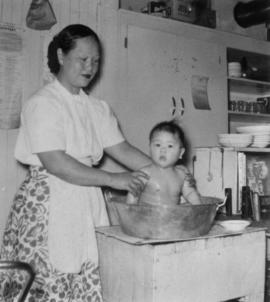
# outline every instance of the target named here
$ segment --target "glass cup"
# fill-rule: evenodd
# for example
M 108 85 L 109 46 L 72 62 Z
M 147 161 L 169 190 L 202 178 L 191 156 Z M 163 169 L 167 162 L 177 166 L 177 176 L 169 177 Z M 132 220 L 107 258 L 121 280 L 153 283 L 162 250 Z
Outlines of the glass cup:
M 246 106 L 246 110 L 245 111 L 249 113 L 250 112 L 252 112 L 252 102 L 247 102 Z
M 236 111 L 237 107 L 236 109 L 236 101 L 232 100 L 234 101 L 229 101 L 229 110 L 232 111 Z
M 257 102 L 253 102 L 252 105 L 252 112 L 254 113 L 258 113 L 259 112 L 259 108 Z
M 246 107 L 246 102 L 242 100 L 238 100 L 240 101 L 237 101 L 237 111 L 242 112 L 244 112 Z

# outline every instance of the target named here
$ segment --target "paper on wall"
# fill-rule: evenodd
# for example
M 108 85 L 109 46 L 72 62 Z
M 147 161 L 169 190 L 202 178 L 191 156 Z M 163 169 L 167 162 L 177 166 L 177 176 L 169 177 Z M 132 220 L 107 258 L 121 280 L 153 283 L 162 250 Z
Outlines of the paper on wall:
M 22 73 L 23 59 L 23 47 L 22 38 L 17 28 L 12 24 L 2 23 L 4 24 L 0 24 L 0 129 L 11 129 L 18 128 L 20 124 L 20 116 L 22 97 L 22 87 L 23 77 Z
M 191 81 L 191 85 L 192 97 L 194 106 L 196 109 L 205 110 L 211 110 L 209 103 L 207 90 L 208 86 L 208 82 L 209 78 L 205 76 L 193 75 L 192 76 Z

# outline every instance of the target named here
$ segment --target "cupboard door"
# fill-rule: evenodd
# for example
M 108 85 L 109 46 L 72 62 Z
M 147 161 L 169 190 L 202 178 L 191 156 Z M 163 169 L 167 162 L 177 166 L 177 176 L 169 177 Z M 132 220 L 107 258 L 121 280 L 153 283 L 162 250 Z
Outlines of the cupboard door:
M 128 26 L 127 35 L 126 62 L 124 78 L 126 85 L 124 85 L 125 93 L 123 103 L 118 109 L 119 113 L 119 117 L 124 131 L 129 140 L 144 151 L 148 152 L 148 135 L 153 125 L 160 121 L 171 119 L 172 96 L 177 96 L 178 91 L 177 82 L 178 84 L 177 66 L 176 62 L 177 58 L 177 36 L 172 34 L 165 33 L 158 31 L 141 28 L 134 26 Z
M 217 133 L 226 133 L 228 128 L 227 121 L 227 103 L 226 64 L 225 60 L 226 56 L 226 52 L 224 47 L 213 43 L 182 37 L 178 37 L 178 59 L 179 65 L 178 82 L 179 96 L 183 98 L 185 105 L 185 111 L 181 122 L 187 136 L 191 142 L 190 146 L 193 152 L 195 147 L 202 146 L 217 146 Z
M 128 25 L 125 33 L 127 41 L 126 45 L 125 66 L 123 80 L 123 87 L 125 91 L 122 105 L 118 109 L 118 113 L 124 133 L 131 142 L 143 150 L 148 151 L 148 134 L 153 125 L 158 122 L 172 118 L 173 106 L 172 97 L 176 100 L 177 110 L 181 112 L 181 97 L 184 101 L 185 107 L 184 115 L 179 121 L 180 125 L 184 128 L 190 144 L 190 151 L 197 146 L 217 145 L 216 134 L 227 131 L 226 78 L 225 54 L 225 50 L 212 43 L 190 39 L 164 31 L 142 28 L 138 26 Z M 211 110 L 204 110 L 196 109 L 194 105 L 194 98 L 203 99 L 203 103 L 209 104 Z M 206 82 L 205 87 L 200 91 L 200 82 Z M 191 162 L 192 153 L 189 152 L 188 162 Z M 195 77 L 194 88 L 192 82 Z M 198 94 L 193 98 L 194 92 Z

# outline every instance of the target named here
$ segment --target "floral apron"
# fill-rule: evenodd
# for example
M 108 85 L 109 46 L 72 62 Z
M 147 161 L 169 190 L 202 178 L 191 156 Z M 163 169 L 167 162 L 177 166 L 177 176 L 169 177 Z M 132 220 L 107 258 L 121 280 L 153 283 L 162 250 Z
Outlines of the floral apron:
M 33 267 L 36 274 L 36 277 L 25 302 L 95 302 L 102 301 L 100 279 L 97 263 L 88 259 L 82 263 L 79 273 L 64 273 L 56 269 L 51 263 L 49 256 L 48 245 L 49 219 L 50 189 L 49 176 L 44 168 L 31 165 L 29 173 L 16 195 L 14 201 L 7 223 L 3 238 L 3 243 L 0 256 L 1 260 L 16 260 L 30 263 Z M 9 274 L 11 283 L 2 282 L 0 273 L 0 301 L 11 302 L 15 301 L 14 297 L 18 294 L 23 282 L 21 277 L 16 272 L 13 276 Z

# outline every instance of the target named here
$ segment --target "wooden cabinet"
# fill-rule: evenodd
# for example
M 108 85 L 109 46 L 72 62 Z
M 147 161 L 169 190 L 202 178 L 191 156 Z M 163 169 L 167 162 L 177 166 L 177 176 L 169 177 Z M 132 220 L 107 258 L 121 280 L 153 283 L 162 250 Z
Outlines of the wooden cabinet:
M 133 20 L 134 13 L 126 12 L 121 12 L 121 44 L 123 76 L 122 81 L 122 96 L 116 108 L 123 129 L 129 140 L 143 150 L 148 151 L 148 134 L 151 128 L 158 122 L 174 118 L 173 113 L 174 106 L 173 97 L 176 101 L 176 108 L 175 115 L 179 118 L 181 111 L 185 111 L 178 121 L 183 128 L 189 141 L 189 160 L 192 156 L 192 149 L 196 146 L 204 144 L 209 145 L 216 144 L 216 133 L 227 132 L 226 101 L 227 97 L 226 74 L 226 54 L 225 47 L 219 45 L 212 41 L 207 41 L 200 37 L 199 32 L 193 32 L 193 28 L 186 24 L 181 22 L 140 14 L 136 14 L 137 20 Z M 208 104 L 209 108 L 198 109 L 194 106 L 197 99 Z M 184 103 L 184 109 L 181 103 L 181 98 Z
M 171 242 L 149 242 L 125 235 L 119 230 L 119 226 L 103 228 L 97 228 L 97 236 L 99 252 L 101 281 L 104 301 L 117 302 L 162 302 L 166 301 L 175 302 L 207 302 L 227 301 L 231 299 L 241 298 L 241 301 L 264 302 L 265 252 L 265 228 L 250 228 L 240 233 L 228 233 L 214 225 L 208 235 L 188 240 L 182 240 Z
M 128 139 L 134 144 L 148 153 L 148 133 L 152 126 L 159 121 L 173 118 L 172 113 L 173 109 L 172 96 L 179 102 L 182 98 L 185 103 L 185 111 L 180 123 L 189 139 L 188 158 L 190 169 L 195 147 L 204 146 L 218 146 L 217 134 L 221 133 L 234 132 L 237 126 L 260 122 L 260 123 L 269 122 L 269 114 L 253 114 L 249 112 L 234 112 L 229 110 L 229 101 L 232 97 L 254 101 L 259 97 L 270 95 L 269 74 L 269 60 L 270 47 L 268 42 L 189 24 L 182 22 L 119 9 L 118 14 L 118 45 L 120 69 L 119 76 L 119 98 L 112 104 L 121 122 L 122 128 Z M 227 73 L 227 62 L 239 60 L 245 56 L 250 66 L 257 68 L 256 76 L 241 78 L 230 78 Z M 203 80 L 205 84 L 202 90 L 211 110 L 202 110 L 195 108 L 192 82 L 193 78 Z
M 248 125 L 256 123 L 270 123 L 270 97 L 266 104 L 266 108 L 260 108 L 257 101 L 258 98 L 265 98 L 270 96 L 270 74 L 269 70 L 270 64 L 270 56 L 268 55 L 242 50 L 241 49 L 227 48 L 227 62 L 239 62 L 242 66 L 242 77 L 232 77 L 228 76 L 227 80 L 228 84 L 228 118 L 229 132 L 236 132 L 236 128 L 239 126 Z

